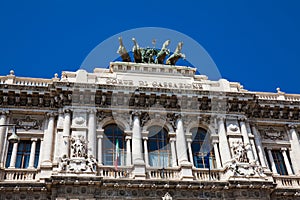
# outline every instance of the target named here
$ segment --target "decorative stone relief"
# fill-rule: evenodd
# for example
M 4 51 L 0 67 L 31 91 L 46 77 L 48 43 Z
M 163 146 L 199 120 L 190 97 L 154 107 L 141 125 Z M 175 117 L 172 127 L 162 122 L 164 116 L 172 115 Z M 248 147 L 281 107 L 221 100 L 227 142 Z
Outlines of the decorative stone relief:
M 283 129 L 281 130 L 276 128 L 270 127 L 266 127 L 268 128 L 264 128 L 261 132 L 263 133 L 263 137 L 264 139 L 279 140 L 284 140 L 285 138 L 284 134 L 284 130 Z
M 232 120 L 228 119 L 230 120 L 226 120 L 227 133 L 232 134 L 240 134 L 240 128 L 238 123 L 237 120 Z
M 25 129 L 27 131 L 32 130 L 30 129 L 40 130 L 42 125 L 42 120 L 40 120 L 34 119 L 29 116 L 25 116 L 27 117 L 19 119 L 14 119 L 14 123 L 16 124 L 16 128 L 19 129 Z
M 236 161 L 240 162 L 244 162 L 245 163 L 249 162 L 249 160 L 247 156 L 247 151 L 245 145 L 241 142 L 240 141 L 236 143 L 233 143 L 232 147 L 233 149 L 233 157 Z
M 87 117 L 86 112 L 78 111 L 73 111 L 73 115 L 72 126 L 77 127 L 85 127 L 87 122 Z
M 244 176 L 248 177 L 249 176 L 262 177 L 266 176 L 263 172 L 263 170 L 261 166 L 255 161 L 249 163 L 249 160 L 247 156 L 247 150 L 248 146 L 244 145 L 242 141 L 239 141 L 232 144 L 232 146 L 233 158 L 225 168 L 226 173 L 230 176 Z
M 167 192 L 162 198 L 162 200 L 172 200 L 172 199 L 171 195 Z
M 87 143 L 84 137 L 85 136 L 72 136 L 71 141 L 71 158 L 69 158 L 65 155 L 64 155 L 60 158 L 59 159 L 59 164 L 58 171 L 61 172 L 71 172 L 75 173 L 88 172 L 95 172 L 96 170 L 96 166 L 97 162 L 95 158 L 91 155 L 89 158 L 87 155 Z
M 73 136 L 71 139 L 71 157 L 86 157 L 87 153 L 87 143 L 84 137 L 85 136 Z

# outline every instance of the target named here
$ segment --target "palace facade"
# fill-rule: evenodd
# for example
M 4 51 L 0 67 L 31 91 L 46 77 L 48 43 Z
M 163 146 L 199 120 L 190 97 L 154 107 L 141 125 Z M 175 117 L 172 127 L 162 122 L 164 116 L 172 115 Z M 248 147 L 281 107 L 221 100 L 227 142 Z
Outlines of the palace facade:
M 300 176 L 299 111 L 300 95 L 289 94 L 279 91 L 272 93 L 247 91 L 238 83 L 225 80 L 211 81 L 204 75 L 197 75 L 192 67 L 126 62 L 111 62 L 109 69 L 96 68 L 92 74 L 82 70 L 75 72 L 63 72 L 60 78 L 56 75 L 51 79 L 28 78 L 15 76 L 12 70 L 8 76 L 0 76 L 0 199 L 42 199 L 65 200 L 128 199 L 162 199 L 167 200 L 202 199 L 224 199 L 229 200 L 240 199 L 255 200 L 300 199 Z M 19 142 L 13 143 L 8 140 L 15 126 Z

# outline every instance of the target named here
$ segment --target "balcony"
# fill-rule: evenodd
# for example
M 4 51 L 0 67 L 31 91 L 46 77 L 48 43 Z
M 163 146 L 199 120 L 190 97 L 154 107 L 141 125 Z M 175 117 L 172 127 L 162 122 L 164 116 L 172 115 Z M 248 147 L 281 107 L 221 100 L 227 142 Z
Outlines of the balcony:
M 221 177 L 221 175 L 222 175 L 220 170 L 212 169 L 211 170 L 202 168 L 194 168 L 193 171 L 193 173 L 195 180 L 202 181 L 219 181 Z
M 36 174 L 37 176 L 37 170 L 35 169 L 3 169 L 5 170 L 1 171 L 0 180 L 5 181 L 13 182 L 18 181 L 26 181 L 24 182 L 30 181 L 28 182 L 36 181 L 38 180 Z
M 101 166 L 98 171 L 99 175 L 105 179 L 111 179 L 128 178 L 132 178 L 132 169 L 131 167 L 119 166 L 118 165 L 118 170 L 115 170 L 114 166 Z
M 146 170 L 147 178 L 150 179 L 161 179 L 176 180 L 180 179 L 180 173 L 178 168 L 162 168 L 164 169 L 151 167 Z
M 298 176 L 274 176 L 273 179 L 274 177 L 274 181 L 277 185 L 277 188 L 291 188 L 295 189 L 295 188 L 299 189 L 300 187 L 300 177 Z

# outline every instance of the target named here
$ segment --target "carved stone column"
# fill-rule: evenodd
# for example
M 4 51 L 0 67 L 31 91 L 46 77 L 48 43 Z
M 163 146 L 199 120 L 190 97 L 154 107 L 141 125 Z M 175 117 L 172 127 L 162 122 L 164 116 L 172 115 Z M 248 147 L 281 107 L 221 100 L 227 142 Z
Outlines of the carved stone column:
M 95 110 L 89 110 L 88 127 L 88 157 L 92 156 L 95 157 L 96 155 L 96 125 L 95 114 Z
M 140 121 L 139 117 L 140 113 L 136 112 L 134 113 L 133 114 L 133 120 L 132 131 L 132 135 L 133 153 L 132 151 L 133 164 L 138 163 L 140 164 L 144 162 L 142 154 L 142 137 L 141 132 Z
M 98 145 L 98 150 L 97 155 L 98 163 L 101 165 L 103 165 L 102 152 L 102 143 L 104 132 L 104 130 L 102 129 L 98 131 L 97 140 L 98 138 L 98 143 L 97 147 Z
M 216 141 L 211 142 L 213 143 L 214 152 L 216 160 L 216 166 L 219 170 L 222 166 L 220 156 L 218 146 L 218 142 Z
M 176 120 L 176 146 L 178 162 L 179 165 L 184 164 L 188 164 L 187 149 L 185 136 L 184 132 L 183 123 L 181 116 L 179 115 Z
M 49 113 L 48 116 L 49 117 L 48 122 L 48 127 L 46 132 L 45 132 L 43 145 L 44 145 L 43 149 L 45 150 L 42 152 L 42 157 L 41 155 L 42 161 L 41 166 L 46 167 L 51 167 L 52 165 L 52 158 L 54 135 L 55 114 L 53 113 Z
M 281 148 L 282 156 L 283 154 L 284 161 L 287 171 L 288 175 L 293 175 L 292 167 L 291 166 L 286 152 L 287 150 L 287 148 Z
M 70 149 L 69 151 L 70 145 L 70 134 L 71 118 L 71 111 L 69 110 L 65 110 L 64 116 L 63 131 L 62 138 L 63 140 L 61 146 L 62 144 L 62 149 L 60 157 L 63 157 L 63 155 L 66 155 L 69 159 L 70 155 L 69 156 Z
M 189 132 L 189 137 L 187 139 L 188 153 L 189 153 L 188 156 L 189 154 L 189 159 L 192 165 L 193 167 L 194 165 L 193 154 L 191 146 L 192 140 L 191 136 L 193 135 L 190 133 Z
M 17 156 L 18 144 L 19 143 L 14 143 L 13 146 L 11 158 L 9 168 L 15 168 Z
M 300 148 L 299 139 L 300 139 L 298 134 L 296 130 L 297 126 L 295 124 L 291 124 L 287 127 L 289 128 L 289 132 L 291 148 L 290 154 L 291 158 L 291 160 L 294 170 L 295 174 L 298 175 L 300 174 L 300 161 L 299 156 Z
M 271 148 L 267 148 L 268 155 L 270 163 L 271 167 L 270 165 L 273 174 L 278 174 L 275 163 L 273 157 L 271 149 L 272 150 Z
M 146 167 L 149 166 L 149 158 L 148 145 L 148 132 L 145 134 L 143 135 L 147 135 L 147 136 L 143 136 L 144 146 L 144 158 L 146 166 Z
M 131 139 L 132 139 L 131 135 L 127 135 L 125 138 L 126 142 L 126 166 L 130 166 L 132 165 L 131 152 Z
M 262 146 L 260 134 L 258 132 L 255 126 L 256 125 L 252 125 L 252 130 L 254 137 L 256 145 L 257 151 L 257 152 L 261 166 L 265 169 L 267 168 L 266 156 Z
M 135 179 L 145 179 L 146 177 L 145 163 L 143 159 L 142 148 L 142 137 L 140 123 L 140 118 L 139 118 L 141 113 L 137 112 L 133 112 L 132 115 L 133 120 L 132 131 L 132 156 L 134 169 L 133 170 L 133 175 Z
M 30 155 L 29 164 L 28 168 L 31 169 L 35 168 L 34 167 L 35 156 L 36 146 L 37 138 L 32 138 L 31 141 L 32 141 Z
M 224 166 L 231 160 L 231 156 L 230 149 L 228 143 L 227 134 L 226 136 L 226 131 L 224 123 L 224 117 L 219 117 L 218 120 L 218 128 L 219 142 L 220 154 L 222 161 L 222 165 Z
M 243 137 L 244 144 L 246 148 L 247 154 L 248 159 L 249 157 L 249 161 L 251 164 L 254 160 L 254 156 L 253 154 L 251 145 L 248 134 L 245 122 L 246 120 L 245 118 L 241 118 L 240 121 L 241 133 Z
M 4 166 L 3 159 L 6 146 L 5 143 L 7 136 L 7 132 L 6 134 L 7 127 L 3 126 L 0 126 L 0 168 Z M 0 121 L 0 125 L 5 125 L 7 120 L 7 116 L 8 112 L 3 111 L 2 113 L 1 111 Z
M 171 165 L 172 167 L 176 167 L 177 165 L 177 159 L 175 146 L 175 142 L 176 140 L 174 136 L 176 135 L 173 133 L 169 133 L 170 138 L 169 142 L 170 140 L 171 150 L 171 155 L 172 161 Z

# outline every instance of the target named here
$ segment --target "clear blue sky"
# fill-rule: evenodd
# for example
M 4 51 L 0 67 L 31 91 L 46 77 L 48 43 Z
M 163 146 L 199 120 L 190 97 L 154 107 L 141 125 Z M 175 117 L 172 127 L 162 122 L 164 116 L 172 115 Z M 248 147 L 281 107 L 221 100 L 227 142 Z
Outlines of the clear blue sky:
M 0 75 L 7 75 L 12 68 L 17 76 L 25 76 L 51 78 L 54 73 L 59 73 L 63 70 L 76 71 L 89 52 L 101 42 L 109 37 L 125 30 L 142 27 L 162 27 L 176 30 L 189 36 L 201 44 L 212 57 L 223 77 L 231 81 L 240 82 L 247 89 L 257 91 L 267 91 L 276 92 L 276 87 L 280 87 L 282 91 L 290 93 L 300 93 L 299 75 L 300 53 L 300 1 L 294 0 L 225 0 L 221 1 L 211 0 L 185 0 L 159 1 L 155 0 L 147 1 L 105 1 L 98 0 L 92 1 L 70 1 L 62 0 L 40 1 L 11 1 L 0 2 Z

